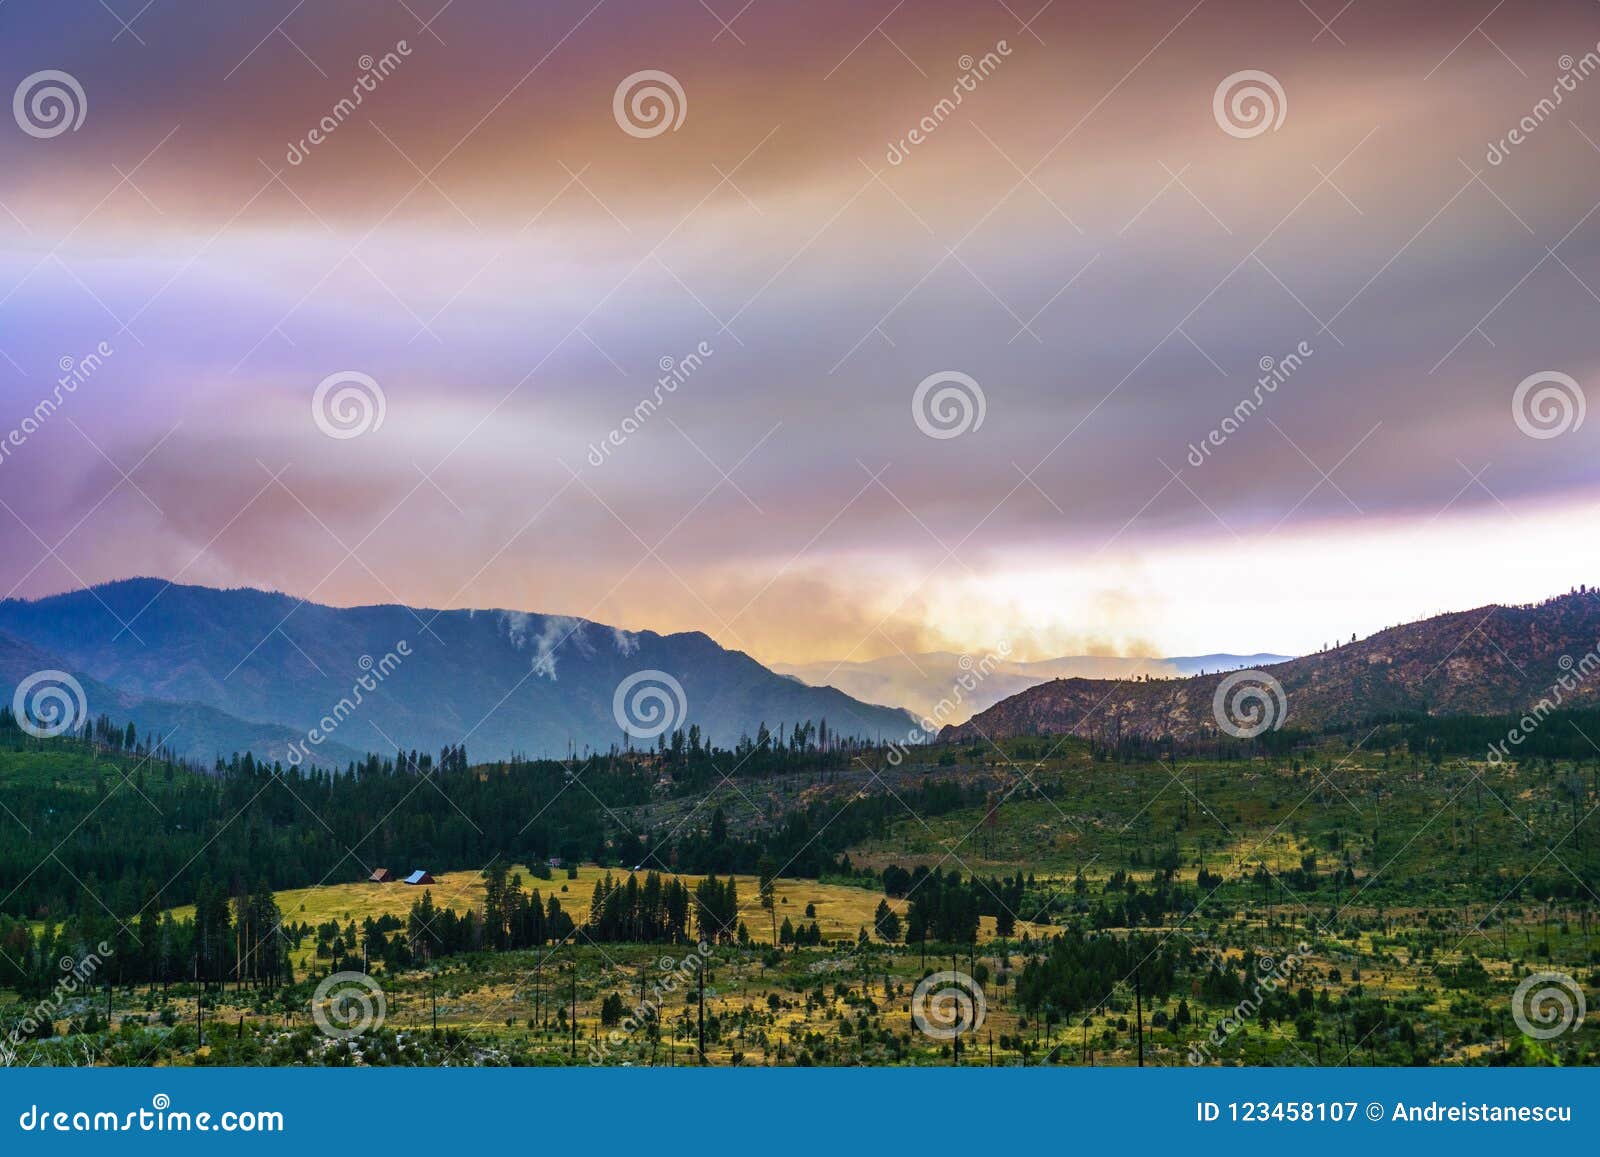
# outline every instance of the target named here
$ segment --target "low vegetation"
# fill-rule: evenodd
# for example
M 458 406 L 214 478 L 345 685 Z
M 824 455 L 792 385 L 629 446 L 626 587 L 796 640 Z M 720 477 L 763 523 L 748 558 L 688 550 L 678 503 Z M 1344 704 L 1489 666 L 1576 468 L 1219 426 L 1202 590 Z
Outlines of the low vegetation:
M 1547 1037 L 1525 1032 L 1512 1007 L 1518 985 L 1540 973 L 1563 979 L 1595 1006 L 1600 973 L 1598 760 L 1575 752 L 1493 764 L 1462 749 L 1482 728 L 1393 719 L 1356 733 L 1186 752 L 1038 737 L 917 749 L 899 765 L 878 749 L 800 753 L 688 794 L 687 749 L 613 753 L 590 764 L 468 764 L 464 751 L 296 777 L 241 761 L 204 776 L 158 759 L 138 742 L 32 741 L 0 718 L 0 781 L 13 816 L 0 841 L 12 894 L 0 903 L 0 1036 L 16 1063 L 211 1064 L 1583 1064 L 1600 1060 L 1594 1016 Z M 108 813 L 144 829 L 124 868 L 97 867 L 123 834 L 100 825 Z M 363 881 L 377 864 L 433 872 L 429 887 Z M 170 876 L 150 828 L 169 830 L 195 861 Z

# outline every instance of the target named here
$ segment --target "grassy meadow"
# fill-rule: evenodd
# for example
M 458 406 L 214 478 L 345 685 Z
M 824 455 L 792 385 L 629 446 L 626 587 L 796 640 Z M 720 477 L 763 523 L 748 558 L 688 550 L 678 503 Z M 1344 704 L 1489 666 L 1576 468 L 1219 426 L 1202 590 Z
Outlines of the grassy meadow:
M 776 921 L 819 925 L 821 945 L 776 948 L 754 874 L 735 876 L 746 942 L 717 944 L 704 965 L 705 1064 L 957 1064 L 954 1046 L 913 1021 L 913 992 L 925 975 L 958 970 L 983 994 L 984 1021 L 962 1035 L 960 1064 L 1580 1064 L 1600 1062 L 1600 1019 L 1592 1015 L 1552 1041 L 1523 1033 L 1513 1013 L 1513 993 L 1528 976 L 1559 974 L 1600 1008 L 1600 907 L 1590 886 L 1600 868 L 1594 762 L 1506 765 L 1419 758 L 1381 736 L 1371 743 L 1331 740 L 1281 756 L 1116 759 L 1078 742 L 1021 741 L 940 749 L 895 771 L 892 795 L 919 781 L 968 786 L 944 808 L 895 811 L 844 846 L 828 878 L 777 880 Z M 51 1039 L 25 1045 L 40 1063 L 66 1063 L 77 1041 L 111 1064 L 700 1064 L 701 1005 L 693 945 L 596 942 L 582 928 L 598 880 L 628 874 L 615 860 L 540 879 L 516 865 L 523 887 L 557 899 L 579 927 L 560 944 L 371 966 L 369 983 L 382 992 L 382 1020 L 348 1041 L 319 1032 L 311 1015 L 314 990 L 336 967 L 310 935 L 298 941 L 287 986 L 131 984 L 56 1009 Z M 919 893 L 887 897 L 884 868 L 952 872 L 975 894 L 1008 877 L 1019 890 L 1015 927 L 1003 939 L 986 913 L 973 943 L 890 943 L 863 933 L 882 900 L 904 921 Z M 405 917 L 426 891 L 437 907 L 482 912 L 485 875 L 477 865 L 435 866 L 432 887 L 345 881 L 274 892 L 284 924 L 313 929 Z M 864 766 L 849 773 L 774 782 L 772 793 L 835 803 L 875 791 L 887 771 Z M 1131 964 L 1084 963 L 1072 955 L 1105 944 L 1139 945 Z M 667 797 L 647 804 L 671 816 L 678 803 Z

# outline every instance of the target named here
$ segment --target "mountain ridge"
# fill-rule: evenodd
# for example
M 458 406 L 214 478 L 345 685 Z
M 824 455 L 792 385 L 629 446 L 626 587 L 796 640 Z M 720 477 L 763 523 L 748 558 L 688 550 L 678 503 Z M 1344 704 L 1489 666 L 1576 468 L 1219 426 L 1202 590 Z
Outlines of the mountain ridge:
M 1261 669 L 1281 687 L 1284 706 L 1272 709 L 1275 726 L 1312 728 L 1352 724 L 1386 714 L 1461 715 L 1520 715 L 1574 668 L 1586 672 L 1573 690 L 1562 693 L 1565 703 L 1582 705 L 1600 701 L 1600 680 L 1588 677 L 1600 664 L 1600 598 L 1586 586 L 1537 604 L 1492 604 L 1387 628 L 1363 639 Z M 1105 740 L 1132 737 L 1196 740 L 1224 734 L 1215 707 L 1218 689 L 1228 675 L 1218 673 L 1181 679 L 1124 682 L 1080 679 L 1056 680 L 1025 690 L 940 733 L 944 740 L 1050 733 Z M 1237 727 L 1241 718 L 1226 716 Z
M 1206 670 L 1230 670 L 1287 660 L 1290 656 L 1268 653 L 1249 655 L 1220 654 L 1174 657 L 1064 656 L 1047 660 L 1019 661 L 989 655 L 981 662 L 985 674 L 980 682 L 963 678 L 976 663 L 972 656 L 942 651 L 887 656 L 872 660 L 770 665 L 773 670 L 815 686 L 834 686 L 862 702 L 902 706 L 924 717 L 936 716 L 955 724 L 1031 686 L 1059 677 L 1115 677 L 1126 674 L 1187 675 Z M 962 700 L 951 714 L 952 690 L 960 680 L 964 689 Z
M 242 720 L 268 720 L 302 733 L 312 730 L 377 669 L 384 677 L 361 694 L 358 709 L 338 718 L 335 743 L 360 751 L 429 750 L 466 741 L 477 757 L 567 753 L 568 745 L 600 751 L 625 740 L 613 703 L 621 682 L 641 671 L 663 671 L 679 682 L 683 691 L 684 727 L 697 723 L 711 740 L 729 746 L 758 727 L 825 719 L 834 733 L 868 738 L 904 733 L 912 724 L 905 712 L 859 703 L 838 690 L 811 688 L 772 672 L 744 653 L 723 648 L 702 632 L 633 632 L 574 617 L 508 610 L 435 610 L 390 603 L 340 609 L 253 587 L 220 589 L 146 578 L 122 580 L 40 599 L 0 601 L 0 629 L 60 659 L 60 665 L 137 699 L 200 703 Z M 633 729 L 636 744 L 650 727 L 646 718 Z
M 282 761 L 290 760 L 294 744 L 305 739 L 301 733 L 278 723 L 241 719 L 202 703 L 145 697 L 114 688 L 29 643 L 0 630 L 0 703 L 11 709 L 18 685 L 33 674 L 68 675 L 82 688 L 89 718 L 104 716 L 120 726 L 132 721 L 154 748 L 172 747 L 181 757 L 209 766 L 213 759 L 249 751 L 263 760 Z M 344 763 L 361 756 L 362 752 L 332 742 L 323 749 L 324 761 Z M 74 720 L 74 730 L 81 728 L 84 720 Z M 52 678 L 47 682 L 60 685 L 60 679 Z

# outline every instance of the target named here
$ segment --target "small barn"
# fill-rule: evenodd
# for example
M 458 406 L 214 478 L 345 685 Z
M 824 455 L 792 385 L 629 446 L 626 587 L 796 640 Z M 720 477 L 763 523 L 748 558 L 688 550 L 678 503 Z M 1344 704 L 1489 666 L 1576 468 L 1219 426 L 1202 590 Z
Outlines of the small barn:
M 432 885 L 436 883 L 435 879 L 430 873 L 425 870 L 416 870 L 404 879 L 404 883 L 408 885 Z
M 395 878 L 394 873 L 389 869 L 380 867 L 374 870 L 369 877 L 369 882 L 382 883 L 393 882 Z

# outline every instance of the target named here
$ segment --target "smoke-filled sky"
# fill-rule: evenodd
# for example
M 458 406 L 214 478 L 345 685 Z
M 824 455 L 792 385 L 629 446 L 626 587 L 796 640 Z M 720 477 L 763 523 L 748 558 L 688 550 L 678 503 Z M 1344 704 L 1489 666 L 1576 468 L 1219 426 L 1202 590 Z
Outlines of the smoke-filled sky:
M 131 575 L 279 589 L 324 603 L 519 608 L 661 631 L 697 629 L 767 661 L 861 660 L 903 651 L 1011 649 L 1013 659 L 1072 653 L 1296 652 L 1445 609 L 1532 600 L 1599 577 L 1600 417 L 1579 421 L 1600 356 L 1600 7 L 1593 3 L 1143 2 L 675 0 L 353 0 L 347 3 L 12 0 L 0 6 L 0 76 L 14 115 L 0 119 L 0 594 L 34 596 Z

